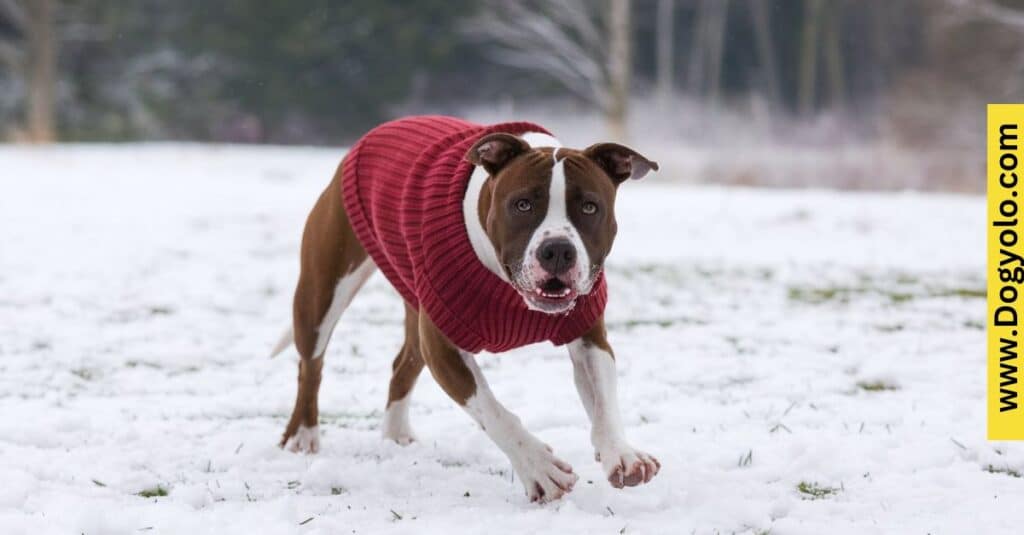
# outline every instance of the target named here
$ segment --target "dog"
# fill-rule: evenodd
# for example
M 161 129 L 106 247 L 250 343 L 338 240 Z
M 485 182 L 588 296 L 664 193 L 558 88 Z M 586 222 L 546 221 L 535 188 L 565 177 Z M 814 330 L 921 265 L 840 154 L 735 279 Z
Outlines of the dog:
M 353 146 L 308 216 L 301 243 L 301 267 L 293 304 L 293 325 L 274 350 L 275 355 L 293 343 L 300 355 L 296 404 L 279 445 L 292 451 L 312 453 L 319 451 L 318 396 L 324 354 L 336 323 L 366 280 L 378 268 L 405 300 L 405 341 L 394 362 L 382 430 L 383 437 L 404 445 L 416 440 L 409 422 L 410 392 L 425 365 L 445 392 L 478 423 L 509 459 L 530 501 L 553 501 L 570 492 L 578 478 L 570 466 L 524 427 L 518 418 L 496 400 L 474 358 L 478 351 L 500 352 L 543 340 L 566 346 L 574 367 L 575 384 L 592 426 L 591 438 L 596 456 L 613 488 L 631 487 L 651 481 L 661 467 L 656 457 L 632 447 L 625 437 L 617 402 L 615 357 L 607 339 L 603 316 L 607 292 L 602 266 L 617 233 L 614 204 L 618 186 L 658 169 L 658 164 L 626 146 L 601 142 L 581 150 L 565 148 L 543 127 L 523 122 L 485 126 L 450 117 L 421 115 L 388 122 L 370 131 Z

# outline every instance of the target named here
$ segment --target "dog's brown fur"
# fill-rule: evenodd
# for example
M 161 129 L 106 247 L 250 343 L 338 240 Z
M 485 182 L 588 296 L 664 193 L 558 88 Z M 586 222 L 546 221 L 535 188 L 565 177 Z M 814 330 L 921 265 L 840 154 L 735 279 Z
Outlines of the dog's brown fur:
M 282 446 L 296 433 L 300 426 L 313 427 L 318 423 L 318 395 L 324 354 L 314 355 L 320 324 L 331 305 L 336 284 L 344 276 L 352 272 L 368 258 L 368 254 L 357 239 L 344 209 L 342 198 L 339 194 L 343 163 L 338 169 L 332 181 L 318 199 L 306 222 L 301 246 L 300 272 L 293 303 L 293 328 L 295 344 L 300 356 L 296 404 L 281 441 Z
M 282 447 L 303 428 L 315 428 L 318 423 L 318 392 L 321 380 L 326 339 L 320 340 L 323 348 L 316 354 L 319 338 L 330 336 L 333 325 L 324 325 L 340 281 L 369 261 L 368 254 L 358 240 L 345 210 L 341 189 L 343 161 L 307 219 L 301 246 L 301 269 L 293 305 L 293 337 L 300 356 L 296 404 L 281 440 Z M 479 215 L 504 268 L 521 260 L 526 243 L 522 241 L 541 221 L 508 214 L 507 206 L 497 204 L 497 199 L 507 200 L 527 195 L 537 197 L 538 215 L 546 212 L 545 192 L 551 184 L 537 183 L 543 167 L 552 165 L 552 149 L 532 149 L 515 136 L 494 133 L 481 140 L 467 153 L 467 158 L 486 168 L 493 176 L 508 164 L 508 170 L 500 184 L 490 180 L 480 194 Z M 557 159 L 565 162 L 570 219 L 582 235 L 594 270 L 599 270 L 615 236 L 614 201 L 618 185 L 631 176 L 641 176 L 658 165 L 628 148 L 613 144 L 596 144 L 584 150 L 557 149 Z M 405 342 L 393 361 L 387 407 L 408 397 L 425 365 L 443 390 L 462 407 L 478 392 L 477 381 L 462 352 L 445 337 L 424 311 L 405 306 Z M 640 470 L 635 467 L 618 466 L 608 477 L 613 486 L 632 486 L 650 480 L 658 469 Z M 584 347 L 597 346 L 614 360 L 602 317 L 580 339 Z M 581 213 L 580 208 L 585 201 L 600 206 L 599 215 Z M 314 453 L 318 444 L 315 440 L 303 447 Z M 542 500 L 558 496 L 545 497 L 542 490 L 533 498 Z M 571 467 L 559 465 L 559 469 L 571 474 Z M 489 391 L 484 382 L 481 391 Z
M 296 434 L 300 426 L 315 427 L 318 423 L 318 393 L 322 375 L 323 353 L 314 355 L 320 326 L 331 304 L 338 280 L 356 270 L 369 256 L 355 236 L 344 208 L 340 185 L 344 162 L 316 203 L 306 222 L 301 248 L 300 274 L 293 305 L 293 324 L 295 344 L 300 356 L 296 403 L 280 442 L 282 447 Z M 426 363 L 441 387 L 461 406 L 476 390 L 475 380 L 457 350 L 433 324 L 427 315 L 406 305 L 405 342 L 393 362 L 387 405 L 408 396 Z
M 526 244 L 548 210 L 547 197 L 550 181 L 538 181 L 538 177 L 551 176 L 552 155 L 566 164 L 568 215 L 579 232 L 592 265 L 584 267 L 589 270 L 602 264 L 618 231 L 614 209 L 617 187 L 629 177 L 635 165 L 657 170 L 658 165 L 627 147 L 612 143 L 599 143 L 582 150 L 566 148 L 545 148 L 533 149 L 519 137 L 497 132 L 481 138 L 468 152 L 467 157 L 472 163 L 483 166 L 493 176 L 501 171 L 502 181 L 488 181 L 481 192 L 478 208 L 482 226 L 486 231 L 504 269 L 520 264 Z M 528 198 L 534 205 L 532 212 L 525 215 L 502 203 L 495 203 L 493 199 L 515 199 Z M 598 205 L 597 215 L 585 215 L 580 211 L 584 200 Z
M 423 352 L 421 347 L 420 326 L 420 312 L 405 304 L 406 315 L 404 323 L 405 337 L 403 345 L 393 362 L 392 371 L 386 408 L 393 402 L 406 398 L 411 391 L 424 366 Z

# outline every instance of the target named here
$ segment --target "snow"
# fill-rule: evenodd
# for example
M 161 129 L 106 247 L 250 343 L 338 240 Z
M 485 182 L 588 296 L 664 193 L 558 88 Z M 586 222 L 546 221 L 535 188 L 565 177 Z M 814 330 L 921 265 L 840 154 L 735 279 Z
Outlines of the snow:
M 379 274 L 373 277 L 344 316 L 328 350 L 321 396 L 321 453 L 309 457 L 276 448 L 295 395 L 296 356 L 266 357 L 288 321 L 302 223 L 341 158 L 342 150 L 176 145 L 0 148 L 0 451 L 0 534 L 537 532 L 588 533 L 993 533 L 1013 530 L 1024 485 L 1024 447 L 984 439 L 984 263 L 984 199 L 966 196 L 848 193 L 692 187 L 662 175 L 623 185 L 618 202 L 619 235 L 608 265 L 610 339 L 616 350 L 623 416 L 632 445 L 657 455 L 664 468 L 651 484 L 619 492 L 603 482 L 564 348 L 541 345 L 479 360 L 498 397 L 582 477 L 568 498 L 542 507 L 528 503 L 500 450 L 423 374 L 413 397 L 410 419 L 420 441 L 403 448 L 378 437 L 391 361 L 401 344 L 402 303 Z M 817 500 L 797 490 L 800 482 L 838 490 Z M 158 487 L 168 494 L 147 499 L 136 494 Z

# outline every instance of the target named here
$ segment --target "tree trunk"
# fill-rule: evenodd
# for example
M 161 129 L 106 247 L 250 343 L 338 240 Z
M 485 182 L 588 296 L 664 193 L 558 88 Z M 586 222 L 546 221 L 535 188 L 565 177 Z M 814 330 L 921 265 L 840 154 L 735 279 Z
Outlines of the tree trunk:
M 724 56 L 724 36 L 728 14 L 728 0 L 715 0 L 711 5 L 713 9 L 709 21 L 711 25 L 707 35 L 709 42 L 708 50 L 709 54 L 708 63 L 709 72 L 708 77 L 710 85 L 709 92 L 712 108 L 717 107 L 720 93 L 722 65 Z
M 609 74 L 610 98 L 606 108 L 606 118 L 610 136 L 617 141 L 626 141 L 629 88 L 629 81 L 631 74 L 630 23 L 631 0 L 611 0 L 609 26 L 610 39 Z
M 674 77 L 674 0 L 658 0 L 657 9 L 656 32 L 657 45 L 656 52 L 656 83 L 658 104 L 661 111 L 668 111 L 671 105 L 671 100 L 673 95 Z
M 689 92 L 695 97 L 699 97 L 703 91 L 704 59 L 707 55 L 705 50 L 706 42 L 705 37 L 709 10 L 709 0 L 697 0 L 697 13 L 693 28 L 693 34 L 687 80 Z
M 870 10 L 870 30 L 869 34 L 871 66 L 869 73 L 871 77 L 870 86 L 875 94 L 879 94 L 885 89 L 888 76 L 888 64 L 893 52 L 889 49 L 888 42 L 889 37 L 886 25 L 886 13 L 879 9 Z
M 817 45 L 818 22 L 821 9 L 821 0 L 804 0 L 804 7 L 799 81 L 798 98 L 798 110 L 801 115 L 809 115 L 812 111 L 815 104 L 815 94 L 817 79 L 816 73 L 818 52 Z
M 776 68 L 774 41 L 771 31 L 770 17 L 767 11 L 767 3 L 762 0 L 750 0 L 749 2 L 760 64 L 764 79 L 766 95 L 773 110 L 777 110 L 780 106 L 780 98 L 777 66 Z
M 833 0 L 829 5 L 824 48 L 825 62 L 829 78 L 831 107 L 840 112 L 845 106 L 845 81 L 843 60 L 840 42 L 842 3 L 838 0 Z
M 49 143 L 55 141 L 55 125 L 54 108 L 56 77 L 56 57 L 57 53 L 53 27 L 53 11 L 52 0 L 30 0 L 27 10 L 28 15 L 27 36 L 28 44 L 27 53 L 28 105 L 26 121 L 28 141 L 35 143 Z

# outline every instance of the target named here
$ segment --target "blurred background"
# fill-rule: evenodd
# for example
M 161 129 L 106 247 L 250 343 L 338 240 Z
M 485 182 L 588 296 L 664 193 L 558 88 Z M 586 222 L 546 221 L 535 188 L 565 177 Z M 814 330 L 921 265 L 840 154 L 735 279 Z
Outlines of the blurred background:
M 135 0 L 0 0 L 0 139 L 13 143 L 169 141 L 345 146 L 378 122 L 406 114 L 447 113 L 482 121 L 525 119 L 541 122 L 571 145 L 613 139 L 637 145 L 664 164 L 663 178 L 684 182 L 855 189 L 911 189 L 982 192 L 984 103 L 1021 101 L 1024 91 L 1024 3 L 1020 0 L 509 0 L 334 1 L 326 0 Z

